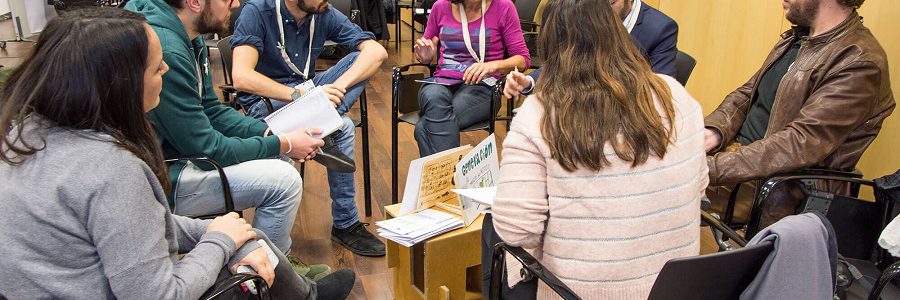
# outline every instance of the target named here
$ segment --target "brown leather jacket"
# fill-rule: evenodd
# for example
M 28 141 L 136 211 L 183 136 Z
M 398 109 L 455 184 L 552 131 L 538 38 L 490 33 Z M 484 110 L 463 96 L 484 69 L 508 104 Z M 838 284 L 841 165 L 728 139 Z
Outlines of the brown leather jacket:
M 764 138 L 751 144 L 739 147 L 735 152 L 718 152 L 735 139 L 748 111 L 759 81 L 766 69 L 790 47 L 794 34 L 793 29 L 781 34 L 782 38 L 768 56 L 762 68 L 745 84 L 727 96 L 717 109 L 705 118 L 705 125 L 718 131 L 722 137 L 722 144 L 708 157 L 710 185 L 733 184 L 813 167 L 849 171 L 853 170 L 865 150 L 876 137 L 885 118 L 891 114 L 895 106 L 890 83 L 886 54 L 871 32 L 862 23 L 862 18 L 855 12 L 836 28 L 814 37 L 803 38 L 796 60 L 782 79 L 777 92 Z

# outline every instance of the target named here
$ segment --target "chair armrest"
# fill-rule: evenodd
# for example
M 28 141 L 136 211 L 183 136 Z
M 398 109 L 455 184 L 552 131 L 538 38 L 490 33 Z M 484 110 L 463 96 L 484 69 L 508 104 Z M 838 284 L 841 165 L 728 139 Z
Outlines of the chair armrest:
M 878 278 L 867 299 L 870 300 L 879 300 L 881 293 L 888 283 L 889 284 L 894 279 L 900 275 L 900 261 L 899 261 L 886 268 Z
M 222 84 L 224 85 L 219 85 L 219 88 L 224 92 L 235 93 L 239 91 L 231 84 Z
M 395 117 L 399 111 L 400 104 L 399 101 L 400 88 L 401 82 L 403 78 L 403 73 L 408 72 L 410 68 L 419 66 L 422 67 L 428 67 L 430 72 L 434 72 L 436 65 L 432 64 L 422 63 L 413 63 L 411 64 L 396 66 L 392 69 L 392 80 L 391 84 L 392 88 L 392 112 Z
M 169 164 L 177 162 L 185 161 L 202 161 L 208 163 L 214 167 L 218 173 L 221 181 L 226 213 L 231 212 L 235 212 L 234 204 L 230 187 L 230 185 L 226 176 L 223 168 L 219 163 L 212 159 L 207 157 L 192 157 L 188 158 L 165 159 L 165 163 Z M 208 216 L 202 216 L 196 217 L 202 219 L 208 217 L 214 216 L 213 214 Z
M 394 74 L 403 73 L 408 72 L 411 67 L 422 66 L 429 67 L 429 69 L 433 71 L 436 66 L 435 64 L 423 63 L 413 63 L 411 64 L 396 66 L 393 69 Z
M 859 185 L 863 185 L 875 187 L 875 183 L 873 181 L 862 179 L 853 174 L 839 171 L 821 170 L 811 169 L 814 171 L 806 170 L 801 172 L 806 172 L 810 174 L 786 175 L 773 177 L 767 180 L 759 187 L 759 191 L 753 201 L 750 219 L 745 235 L 749 238 L 753 236 L 758 232 L 760 228 L 758 228 L 763 206 L 775 187 L 787 181 L 802 180 L 825 180 L 842 182 Z M 827 175 L 830 174 L 838 174 L 841 173 L 850 174 L 847 176 Z
M 791 175 L 822 175 L 843 177 L 850 178 L 862 178 L 863 174 L 859 170 L 847 171 L 834 170 L 817 168 L 810 168 L 799 172 L 790 174 Z
M 706 224 L 722 233 L 741 247 L 745 247 L 747 243 L 747 240 L 739 235 L 738 233 L 720 221 L 716 217 L 705 211 L 701 211 L 701 221 Z
M 224 293 L 232 289 L 237 287 L 244 282 L 249 281 L 253 281 L 256 285 L 259 298 L 268 300 L 270 297 L 268 290 L 268 286 L 264 279 L 260 275 L 245 273 L 240 273 L 231 276 L 220 281 L 216 284 L 215 288 L 208 291 L 200 298 L 204 300 L 209 300 L 216 299 Z
M 500 292 L 502 289 L 505 265 L 505 253 L 509 253 L 514 258 L 523 264 L 523 268 L 520 272 L 524 281 L 528 281 L 536 277 L 540 279 L 564 299 L 582 299 L 573 292 L 573 291 L 551 272 L 543 267 L 535 258 L 522 248 L 510 246 L 500 242 L 495 245 L 493 251 L 493 257 L 491 269 L 491 277 L 489 299 L 500 299 Z

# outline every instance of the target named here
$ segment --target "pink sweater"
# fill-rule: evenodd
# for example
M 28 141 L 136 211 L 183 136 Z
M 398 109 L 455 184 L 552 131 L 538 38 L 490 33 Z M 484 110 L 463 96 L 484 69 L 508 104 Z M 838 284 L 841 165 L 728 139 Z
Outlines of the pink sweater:
M 668 83 L 673 95 L 676 139 L 662 159 L 652 155 L 643 165 L 632 168 L 631 163 L 620 160 L 610 146 L 605 147 L 611 165 L 596 173 L 585 169 L 568 172 L 550 157 L 550 151 L 541 134 L 540 125 L 543 109 L 534 96 L 528 98 L 512 122 L 511 129 L 503 144 L 500 181 L 493 209 L 495 230 L 506 243 L 528 249 L 545 267 L 556 275 L 577 294 L 585 299 L 646 299 L 657 275 L 667 260 L 699 254 L 699 203 L 708 182 L 708 171 L 704 152 L 703 117 L 701 108 L 682 86 L 669 76 L 660 75 Z M 514 259 L 508 259 L 510 286 L 517 282 L 520 266 Z M 544 284 L 539 284 L 538 299 L 557 298 L 556 294 Z

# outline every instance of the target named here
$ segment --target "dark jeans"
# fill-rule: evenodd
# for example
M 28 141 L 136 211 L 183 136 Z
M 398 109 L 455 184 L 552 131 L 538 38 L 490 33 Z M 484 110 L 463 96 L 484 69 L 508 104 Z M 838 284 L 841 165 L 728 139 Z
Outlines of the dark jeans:
M 485 214 L 482 227 L 482 251 L 481 262 L 483 278 L 483 284 L 482 289 L 485 299 L 489 299 L 490 283 L 493 275 L 491 271 L 493 247 L 496 243 L 503 242 L 500 238 L 494 231 L 492 219 L 492 214 Z M 506 278 L 503 274 L 497 274 L 504 277 L 502 281 L 501 293 L 502 299 L 518 299 L 525 300 L 536 299 L 537 283 L 538 278 L 527 282 L 520 282 L 511 289 L 508 286 Z M 507 273 L 511 271 L 518 272 L 518 270 L 507 270 Z
M 358 222 L 358 213 L 355 201 L 355 192 L 354 173 L 348 173 L 327 169 L 327 173 L 332 206 L 333 226 L 340 229 L 348 228 Z M 344 118 L 344 125 L 339 130 L 332 134 L 336 145 L 341 152 L 351 158 L 354 158 L 355 132 L 355 126 L 346 114 L 357 101 L 365 89 L 368 80 L 364 80 L 347 89 L 343 101 L 335 110 Z M 333 83 L 349 69 L 354 63 L 359 54 L 358 50 L 349 54 L 344 57 L 335 65 L 323 72 L 317 73 L 312 80 L 315 86 L 319 86 Z M 271 113 L 259 96 L 247 94 L 238 100 L 243 106 L 248 116 L 262 120 Z M 273 109 L 277 110 L 285 106 L 289 102 L 271 101 Z M 297 81 L 286 84 L 293 87 L 305 81 Z
M 418 99 L 420 109 L 420 118 L 416 126 L 414 133 L 419 148 L 420 156 L 423 157 L 446 150 L 460 146 L 460 130 L 491 118 L 490 104 L 493 88 L 484 84 L 474 85 L 459 84 L 451 87 L 435 84 L 426 84 L 419 90 Z
M 257 231 L 258 235 L 268 243 L 278 257 L 279 261 L 275 268 L 275 277 L 273 286 L 269 288 L 269 294 L 271 299 L 317 299 L 316 283 L 311 280 L 299 275 L 293 271 L 290 263 L 285 255 L 273 245 L 267 237 Z M 243 292 L 241 287 L 236 287 L 223 294 L 219 299 L 256 299 L 256 296 L 248 292 Z M 220 273 L 216 281 L 217 283 L 232 275 L 228 268 L 223 268 Z M 248 243 L 255 241 L 250 240 Z

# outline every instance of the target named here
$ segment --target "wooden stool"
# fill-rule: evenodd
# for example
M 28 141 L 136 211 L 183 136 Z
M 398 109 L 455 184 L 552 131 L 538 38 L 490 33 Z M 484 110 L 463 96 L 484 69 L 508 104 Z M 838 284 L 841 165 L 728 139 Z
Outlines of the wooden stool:
M 394 295 L 395 299 L 438 299 L 442 300 L 457 299 L 483 299 L 480 287 L 481 279 L 481 231 L 483 219 L 482 214 L 470 225 L 432 238 L 408 248 L 387 239 L 387 259 L 388 267 L 393 269 L 393 275 Z M 400 204 L 385 206 L 386 218 L 391 218 L 398 215 Z M 479 286 L 467 289 L 467 281 Z

